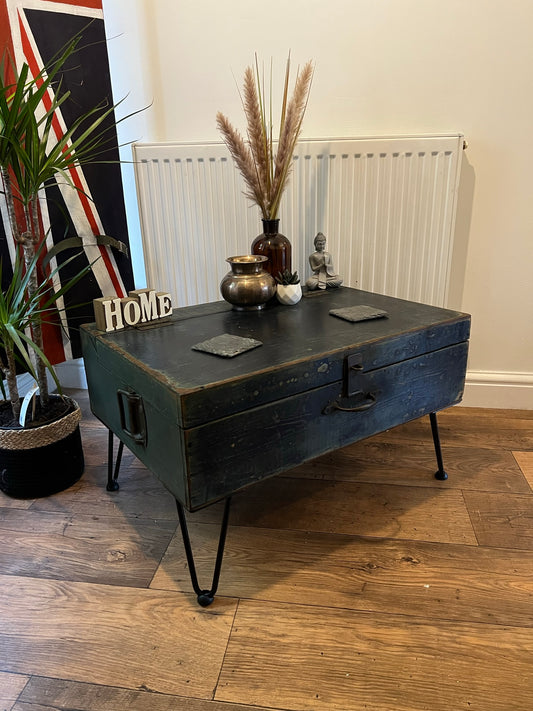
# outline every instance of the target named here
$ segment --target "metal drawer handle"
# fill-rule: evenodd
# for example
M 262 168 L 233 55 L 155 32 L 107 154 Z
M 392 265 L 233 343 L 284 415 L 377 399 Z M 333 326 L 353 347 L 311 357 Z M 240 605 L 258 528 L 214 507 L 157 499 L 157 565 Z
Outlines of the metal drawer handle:
M 355 395 L 364 395 L 368 400 L 359 405 L 352 407 L 344 407 L 340 405 L 338 401 L 329 404 L 324 410 L 324 414 L 330 414 L 334 411 L 337 410 L 345 412 L 360 412 L 368 410 L 376 404 L 377 400 L 374 394 L 368 393 L 365 394 L 361 391 L 353 394 Z
M 120 420 L 120 425 L 123 431 L 137 443 L 145 445 L 146 441 L 146 423 L 142 397 L 134 393 L 119 389 L 117 392 Z M 124 405 L 126 401 L 127 409 L 127 416 Z

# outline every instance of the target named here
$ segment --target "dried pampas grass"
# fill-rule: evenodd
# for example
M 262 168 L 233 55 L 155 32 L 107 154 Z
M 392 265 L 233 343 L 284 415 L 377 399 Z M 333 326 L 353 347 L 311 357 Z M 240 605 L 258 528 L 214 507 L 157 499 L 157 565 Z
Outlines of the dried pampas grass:
M 267 106 L 265 99 L 264 78 L 260 74 L 256 56 L 255 67 L 250 66 L 245 69 L 242 102 L 247 124 L 247 141 L 243 138 L 239 132 L 220 111 L 217 115 L 217 126 L 238 168 L 242 174 L 247 187 L 245 195 L 260 207 L 264 219 L 277 219 L 281 198 L 290 174 L 294 149 L 301 131 L 303 119 L 307 105 L 313 73 L 313 67 L 310 61 L 306 63 L 302 70 L 297 72 L 292 97 L 289 99 L 290 55 L 286 67 L 278 140 L 274 142 L 272 119 L 272 97 L 270 92 Z M 272 70 L 269 77 L 272 84 Z

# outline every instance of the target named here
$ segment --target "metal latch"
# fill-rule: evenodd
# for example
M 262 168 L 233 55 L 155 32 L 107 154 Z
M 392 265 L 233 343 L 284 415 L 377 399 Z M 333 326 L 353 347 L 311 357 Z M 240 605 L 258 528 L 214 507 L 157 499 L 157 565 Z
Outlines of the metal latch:
M 376 394 L 361 389 L 362 382 L 359 376 L 364 369 L 361 353 L 355 353 L 345 357 L 344 368 L 343 389 L 342 396 L 331 402 L 324 408 L 323 413 L 327 415 L 338 411 L 354 413 L 365 411 L 373 407 L 377 404 Z
M 358 375 L 363 371 L 362 354 L 360 353 L 355 353 L 346 357 L 344 363 L 344 397 L 350 397 L 360 390 L 360 383 L 358 383 L 357 375 Z

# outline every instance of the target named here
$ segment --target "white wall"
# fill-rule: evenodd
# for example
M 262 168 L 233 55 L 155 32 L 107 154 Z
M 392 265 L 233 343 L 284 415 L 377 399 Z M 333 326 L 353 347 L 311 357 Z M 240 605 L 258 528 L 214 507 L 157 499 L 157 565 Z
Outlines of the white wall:
M 253 0 L 103 0 L 108 36 L 122 35 L 109 44 L 116 99 L 130 91 L 130 104 L 139 107 L 153 99 L 153 106 L 142 116 L 138 140 L 219 141 L 214 115 L 220 109 L 242 128 L 242 111 L 236 85 L 256 52 L 268 62 L 272 56 L 280 90 L 285 58 L 290 48 L 294 65 L 313 58 L 316 69 L 303 135 L 312 138 L 463 132 L 470 145 L 464 156 L 457 233 L 457 267 L 450 306 L 472 313 L 472 332 L 466 405 L 533 408 L 533 226 L 531 164 L 533 152 L 533 45 L 531 38 L 533 3 L 527 0 L 270 0 L 269 4 Z

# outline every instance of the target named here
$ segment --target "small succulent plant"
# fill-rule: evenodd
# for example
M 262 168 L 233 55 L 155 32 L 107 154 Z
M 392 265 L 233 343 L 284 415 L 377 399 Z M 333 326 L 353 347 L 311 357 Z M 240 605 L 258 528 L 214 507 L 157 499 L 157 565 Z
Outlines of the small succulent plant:
M 292 273 L 287 268 L 283 272 L 279 272 L 275 279 L 278 284 L 285 285 L 296 284 L 301 283 L 297 272 Z

